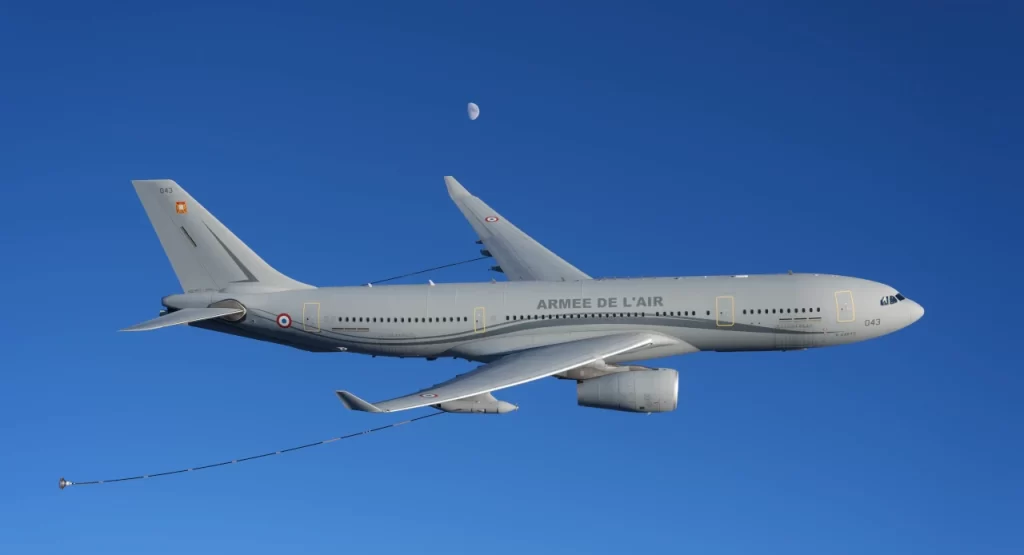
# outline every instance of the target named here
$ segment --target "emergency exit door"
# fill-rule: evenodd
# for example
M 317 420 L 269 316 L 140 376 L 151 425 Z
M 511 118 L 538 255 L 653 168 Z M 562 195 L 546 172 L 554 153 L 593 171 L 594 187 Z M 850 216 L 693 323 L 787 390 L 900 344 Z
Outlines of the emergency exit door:
M 485 307 L 476 307 L 474 310 L 474 332 L 481 333 L 486 331 L 486 320 Z
M 729 327 L 734 325 L 735 314 L 734 299 L 732 296 L 720 296 L 716 298 L 716 324 L 720 327 Z

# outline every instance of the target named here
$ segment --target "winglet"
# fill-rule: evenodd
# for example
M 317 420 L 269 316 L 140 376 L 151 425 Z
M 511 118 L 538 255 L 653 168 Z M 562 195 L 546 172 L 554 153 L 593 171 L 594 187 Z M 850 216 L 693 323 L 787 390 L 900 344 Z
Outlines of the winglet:
M 373 404 L 369 403 L 349 392 L 338 390 L 336 394 L 347 409 L 373 413 L 379 413 L 384 412 Z
M 472 196 L 453 176 L 445 176 L 445 180 L 448 192 L 451 198 L 470 196 Z

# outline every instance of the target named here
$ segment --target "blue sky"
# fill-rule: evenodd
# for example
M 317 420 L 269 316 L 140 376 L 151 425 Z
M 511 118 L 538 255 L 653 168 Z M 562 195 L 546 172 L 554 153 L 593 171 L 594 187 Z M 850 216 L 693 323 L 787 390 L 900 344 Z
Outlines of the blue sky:
M 909 553 L 1020 553 L 1024 499 L 1019 300 L 1022 113 L 1020 7 L 1004 3 L 793 4 L 783 9 L 759 3 L 578 5 L 518 2 L 498 8 L 489 3 L 248 4 L 51 3 L 0 7 L 0 186 L 4 201 L 0 240 L 5 298 L 0 426 L 0 552 L 251 553 L 484 549 L 489 552 Z M 131 178 L 174 178 L 275 267 L 300 280 L 323 285 L 351 285 L 474 256 L 474 235 L 443 189 L 449 173 L 541 242 L 593 276 L 803 272 L 850 274 L 889 283 L 927 308 L 924 319 L 906 330 L 865 344 L 796 353 L 698 354 L 657 363 L 681 369 L 681 406 L 675 413 L 645 416 L 578 408 L 571 383 L 544 380 L 506 392 L 522 410 L 507 417 L 444 416 L 410 427 L 280 457 L 178 477 L 58 491 L 57 477 L 85 480 L 175 469 L 277 449 L 379 425 L 381 417 L 347 412 L 332 394 L 341 387 L 380 399 L 466 371 L 469 364 L 311 354 L 191 329 L 120 335 L 115 330 L 152 317 L 178 284 L 130 185 Z M 490 279 L 483 262 L 422 276 L 448 282 Z M 464 115 L 469 100 L 482 107 L 477 122 Z

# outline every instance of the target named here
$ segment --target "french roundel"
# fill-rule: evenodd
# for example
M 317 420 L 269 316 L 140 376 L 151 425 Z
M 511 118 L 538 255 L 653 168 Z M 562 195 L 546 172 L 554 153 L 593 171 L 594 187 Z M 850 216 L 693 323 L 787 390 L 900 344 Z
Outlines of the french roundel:
M 490 216 L 485 218 L 485 221 L 489 223 L 493 223 L 498 221 L 499 219 L 498 217 L 494 216 Z
M 276 320 L 279 327 L 284 328 L 288 328 L 292 325 L 292 320 L 290 316 L 286 313 L 281 313 L 283 314 L 278 315 Z

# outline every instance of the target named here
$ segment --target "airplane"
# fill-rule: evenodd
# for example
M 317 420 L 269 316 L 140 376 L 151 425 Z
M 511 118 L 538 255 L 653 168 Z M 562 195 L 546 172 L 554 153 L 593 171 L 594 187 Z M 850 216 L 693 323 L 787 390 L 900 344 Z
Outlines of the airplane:
M 426 407 L 452 413 L 501 414 L 518 410 L 518 406 L 494 397 L 496 391 L 548 377 L 577 381 L 578 406 L 641 413 L 669 412 L 677 409 L 679 378 L 675 369 L 638 366 L 636 362 L 700 352 L 785 351 L 843 345 L 880 337 L 908 326 L 923 317 L 924 307 L 887 285 L 864 279 L 824 274 L 739 275 L 649 278 L 592 278 L 534 240 L 450 176 L 444 177 L 449 195 L 477 234 L 482 255 L 493 258 L 508 281 L 372 286 L 316 287 L 287 277 L 270 266 L 173 180 L 137 180 L 132 182 L 184 292 L 163 297 L 160 317 L 123 329 L 143 332 L 181 324 L 315 352 L 340 352 L 392 357 L 459 358 L 482 364 L 469 372 L 409 394 L 372 403 L 342 389 L 334 392 L 347 409 L 374 413 L 388 413 Z

